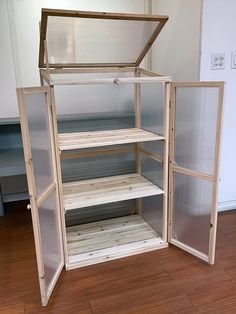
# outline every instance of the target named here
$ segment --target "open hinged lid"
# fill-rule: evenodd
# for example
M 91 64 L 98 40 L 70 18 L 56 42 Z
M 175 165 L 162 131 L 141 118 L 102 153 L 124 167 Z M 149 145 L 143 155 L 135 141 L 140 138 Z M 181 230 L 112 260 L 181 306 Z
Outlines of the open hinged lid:
M 161 16 L 134 14 L 129 14 L 96 12 L 76 11 L 46 9 L 42 9 L 40 36 L 39 67 L 41 68 L 46 67 L 45 42 L 47 46 L 48 63 L 50 67 L 88 67 L 111 66 L 138 66 L 141 62 L 153 43 L 167 21 L 168 16 Z

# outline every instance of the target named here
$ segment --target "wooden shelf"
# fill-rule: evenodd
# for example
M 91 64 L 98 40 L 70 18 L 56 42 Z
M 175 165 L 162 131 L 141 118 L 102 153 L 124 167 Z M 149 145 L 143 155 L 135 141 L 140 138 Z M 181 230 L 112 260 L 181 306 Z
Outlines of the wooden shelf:
M 66 231 L 67 233 L 67 239 L 69 259 L 69 266 L 67 265 L 68 269 L 73 268 L 73 264 L 77 267 L 81 267 L 85 265 L 93 264 L 121 257 L 128 256 L 156 249 L 160 246 L 166 245 L 158 233 L 153 230 L 151 226 L 138 215 L 132 215 L 128 216 L 105 220 L 71 227 L 67 227 Z
M 104 131 L 83 132 L 73 133 L 62 133 L 58 135 L 59 139 L 59 146 L 61 151 L 68 150 L 87 148 L 107 146 L 141 142 L 163 140 L 164 137 L 142 129 L 136 128 L 131 128 L 129 129 L 120 129 Z
M 134 173 L 135 174 L 129 174 L 109 177 L 94 179 L 71 182 L 67 183 L 63 183 L 63 191 L 64 207 L 66 211 L 68 210 L 81 208 L 86 207 L 115 202 L 161 194 L 164 194 L 164 191 L 151 182 L 145 178 L 138 174 Z

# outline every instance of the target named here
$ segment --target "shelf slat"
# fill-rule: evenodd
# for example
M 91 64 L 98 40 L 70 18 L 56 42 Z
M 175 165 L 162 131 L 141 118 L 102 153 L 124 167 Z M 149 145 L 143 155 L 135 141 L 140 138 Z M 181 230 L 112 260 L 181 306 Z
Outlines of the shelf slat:
M 155 195 L 164 194 L 164 191 L 157 186 L 140 175 L 135 173 L 136 174 L 129 174 L 102 178 L 78 181 L 66 183 L 63 184 L 63 191 L 64 207 L 66 211 L 68 210 L 81 208 L 103 204 L 150 196 Z
M 88 148 L 117 145 L 142 142 L 151 141 L 164 140 L 164 137 L 142 129 L 136 128 L 132 128 L 128 129 L 120 129 L 104 131 L 83 132 L 71 133 L 62 133 L 58 135 L 59 141 L 59 146 L 61 151 L 65 150 L 69 150 L 87 148 Z
M 84 263 L 94 264 L 109 259 L 113 259 L 119 257 L 119 255 L 126 256 L 143 252 L 157 248 L 164 243 L 159 234 L 154 231 L 151 226 L 138 215 L 131 215 L 129 216 L 121 217 L 102 221 L 69 227 L 67 227 L 67 239 L 69 259 L 69 262 L 72 266 L 75 262 L 77 266 L 84 266 Z

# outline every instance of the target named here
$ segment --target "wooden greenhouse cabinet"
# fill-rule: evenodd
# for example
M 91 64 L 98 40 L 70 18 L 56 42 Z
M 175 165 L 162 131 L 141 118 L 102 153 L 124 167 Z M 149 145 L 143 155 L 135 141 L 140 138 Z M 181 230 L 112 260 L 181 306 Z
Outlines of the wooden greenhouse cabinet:
M 209 263 L 214 264 L 217 215 L 217 195 L 220 141 L 224 84 L 220 82 L 173 83 L 169 77 L 148 71 L 138 67 L 168 19 L 166 16 L 157 16 L 71 11 L 42 9 L 39 64 L 42 86 L 17 89 L 31 207 L 42 303 L 46 305 L 63 267 L 67 270 L 167 247 L 171 243 Z M 58 105 L 63 99 L 65 108 L 74 108 L 77 119 L 72 130 L 58 130 Z M 71 164 L 72 178 L 65 177 L 64 166 Z M 84 120 L 84 108 L 94 115 L 90 120 Z M 102 120 L 108 113 L 109 119 Z M 100 120 L 95 120 L 96 113 Z

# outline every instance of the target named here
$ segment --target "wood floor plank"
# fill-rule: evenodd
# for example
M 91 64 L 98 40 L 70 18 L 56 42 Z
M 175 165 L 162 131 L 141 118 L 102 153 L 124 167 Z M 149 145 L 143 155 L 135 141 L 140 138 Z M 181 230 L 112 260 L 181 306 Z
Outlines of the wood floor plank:
M 3 314 L 23 314 L 25 313 L 24 304 L 25 303 L 21 303 L 21 304 L 12 305 L 5 307 L 1 307 L 0 305 L 0 313 Z

